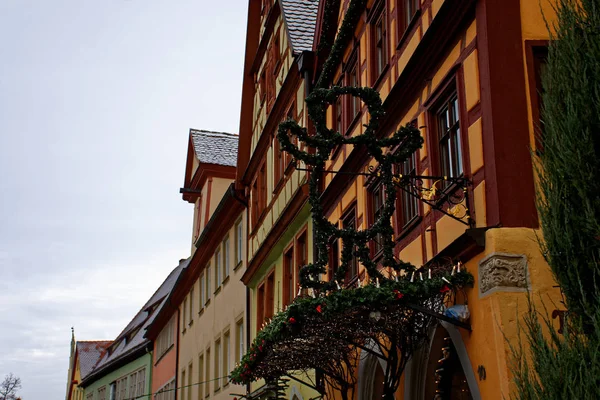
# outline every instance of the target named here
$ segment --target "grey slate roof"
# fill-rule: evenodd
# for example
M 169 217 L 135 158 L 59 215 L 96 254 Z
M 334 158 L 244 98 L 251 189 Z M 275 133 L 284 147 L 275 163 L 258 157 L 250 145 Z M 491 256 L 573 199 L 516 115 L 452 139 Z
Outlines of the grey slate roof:
M 303 51 L 312 51 L 317 17 L 319 4 L 319 0 L 280 0 L 283 12 L 283 15 L 287 25 L 293 53 L 294 55 L 298 55 Z
M 238 141 L 240 136 L 229 133 L 190 129 L 190 134 L 196 156 L 201 163 L 205 163 L 229 166 L 236 166 L 237 162 Z
M 149 339 L 144 338 L 145 330 L 152 322 L 166 302 L 169 295 L 183 269 L 187 267 L 190 259 L 180 261 L 178 266 L 173 270 L 161 285 L 131 321 L 112 343 L 117 347 L 112 348 L 110 352 L 105 352 L 91 371 L 91 375 L 98 374 L 98 378 L 103 376 L 102 370 L 106 369 L 110 371 L 109 367 L 120 359 L 143 347 L 150 342 Z
M 78 356 L 81 378 L 82 379 L 86 377 L 92 370 L 105 350 L 109 347 L 112 342 L 110 341 L 78 341 L 76 344 L 76 349 Z

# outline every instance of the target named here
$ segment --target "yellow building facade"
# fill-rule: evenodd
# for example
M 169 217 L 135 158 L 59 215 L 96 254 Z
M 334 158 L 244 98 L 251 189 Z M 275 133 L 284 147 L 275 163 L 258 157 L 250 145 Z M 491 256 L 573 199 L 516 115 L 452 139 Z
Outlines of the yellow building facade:
M 535 134 L 539 120 L 539 75 L 549 35 L 543 18 L 552 19 L 553 12 L 549 2 L 470 0 L 455 2 L 448 0 L 369 0 L 329 85 L 374 87 L 379 91 L 386 111 L 379 135 L 385 136 L 410 122 L 420 130 L 425 144 L 397 172 L 407 175 L 466 179 L 465 196 L 458 206 L 441 201 L 428 204 L 400 191 L 393 220 L 396 256 L 419 267 L 458 259 L 475 278 L 474 287 L 466 290 L 471 331 L 442 322 L 431 333 L 431 342 L 415 356 L 406 369 L 396 398 L 422 399 L 435 397 L 435 367 L 445 340 L 451 342 L 455 361 L 452 372 L 459 382 L 447 390 L 458 391 L 473 399 L 499 399 L 511 396 L 510 342 L 517 340 L 517 321 L 527 308 L 527 296 L 558 299 L 559 292 L 538 247 L 539 227 L 535 206 L 534 175 L 530 151 L 536 148 Z M 238 185 L 249 193 L 248 269 L 242 278 L 251 290 L 250 329 L 253 338 L 267 318 L 294 298 L 289 289 L 298 282 L 290 283 L 288 267 L 298 268 L 298 257 L 285 250 L 297 247 L 298 232 L 307 231 L 308 249 L 306 260 L 312 259 L 311 223 L 306 200 L 306 172 L 288 166 L 285 154 L 279 154 L 275 137 L 277 124 L 289 117 L 311 130 L 303 101 L 314 83 L 324 60 L 317 50 L 328 26 L 340 26 L 350 1 L 320 2 L 315 13 L 313 44 L 296 53 L 285 1 L 249 2 L 249 21 L 261 21 L 248 29 L 238 164 Z M 377 165 L 364 153 L 347 145 L 334 150 L 324 181 L 322 200 L 329 220 L 341 227 L 353 225 L 362 230 L 374 222 L 383 195 L 376 181 L 359 173 Z M 347 96 L 327 109 L 328 126 L 349 137 L 362 132 L 369 118 L 365 105 Z M 357 399 L 369 399 L 378 397 L 376 381 L 385 365 L 364 356 L 359 367 Z M 423 178 L 422 187 L 456 193 L 438 178 Z M 304 14 L 299 16 L 313 26 L 310 12 L 317 2 L 295 2 Z M 360 264 L 344 284 L 351 285 L 367 278 Z M 339 4 L 339 11 L 331 21 L 324 21 L 326 4 Z M 339 262 L 341 249 L 330 245 L 330 263 Z M 370 245 L 373 258 L 379 258 L 377 242 Z M 250 388 L 256 393 L 262 381 Z

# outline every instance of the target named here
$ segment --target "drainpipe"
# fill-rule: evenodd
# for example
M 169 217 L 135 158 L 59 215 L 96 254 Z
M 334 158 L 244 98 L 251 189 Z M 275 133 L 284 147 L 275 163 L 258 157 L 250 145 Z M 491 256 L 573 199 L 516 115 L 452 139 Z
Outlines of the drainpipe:
M 178 369 L 179 363 L 179 350 L 180 342 L 179 338 L 180 326 L 180 311 L 178 306 L 177 309 L 177 313 L 176 311 L 177 319 L 176 330 L 177 339 L 175 348 L 176 354 L 175 379 L 174 384 L 175 382 L 175 400 L 177 400 L 179 396 L 179 393 L 177 389 L 178 387 L 178 383 L 179 373 Z

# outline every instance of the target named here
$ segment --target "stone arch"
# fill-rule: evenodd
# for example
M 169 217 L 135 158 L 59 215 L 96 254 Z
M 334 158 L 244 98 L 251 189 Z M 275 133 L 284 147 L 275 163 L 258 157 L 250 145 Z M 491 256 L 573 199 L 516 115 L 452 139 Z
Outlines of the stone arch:
M 431 329 L 429 335 L 429 343 L 414 353 L 405 370 L 405 385 L 404 398 L 414 400 L 425 400 L 425 395 L 428 389 L 428 380 L 431 381 L 430 371 L 431 367 L 430 362 L 437 361 L 440 355 L 435 353 L 440 349 L 434 347 L 441 334 L 447 335 L 451 338 L 452 344 L 456 352 L 457 359 L 464 375 L 465 380 L 473 400 L 481 400 L 481 398 L 475 375 L 470 362 L 466 348 L 457 327 L 444 321 L 442 321 Z
M 358 373 L 358 400 L 366 400 L 381 399 L 383 392 L 383 386 L 384 374 L 387 364 L 383 359 L 367 351 L 362 351 L 360 357 Z M 366 346 L 371 352 L 379 353 L 379 349 L 371 340 Z

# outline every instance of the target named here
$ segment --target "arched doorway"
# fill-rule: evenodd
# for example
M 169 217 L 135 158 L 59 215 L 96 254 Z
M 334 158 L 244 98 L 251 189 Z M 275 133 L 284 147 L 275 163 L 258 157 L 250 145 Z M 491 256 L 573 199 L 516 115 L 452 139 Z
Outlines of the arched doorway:
M 358 375 L 358 400 L 366 400 L 381 399 L 383 396 L 383 384 L 385 377 L 384 371 L 385 365 L 385 361 L 375 355 L 365 351 L 362 351 L 360 361 Z M 373 352 L 375 347 L 376 346 L 369 346 Z
M 463 342 L 457 327 L 442 321 L 431 332 L 429 346 L 425 346 L 414 354 L 405 371 L 405 398 L 413 400 L 481 400 L 476 380 Z

